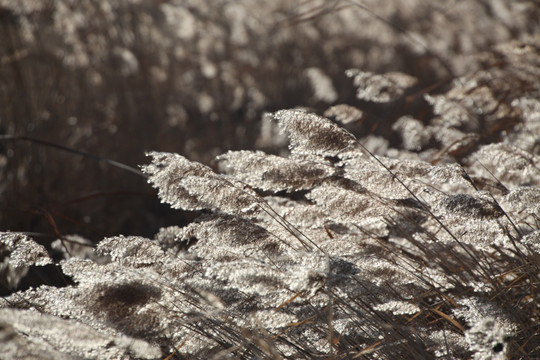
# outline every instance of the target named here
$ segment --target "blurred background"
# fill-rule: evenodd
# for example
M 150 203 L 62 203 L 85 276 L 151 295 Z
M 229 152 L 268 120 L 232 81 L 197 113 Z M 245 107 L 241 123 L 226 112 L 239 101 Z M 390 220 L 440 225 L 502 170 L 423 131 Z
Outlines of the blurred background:
M 212 166 L 213 157 L 228 150 L 256 148 L 279 154 L 286 147 L 263 120 L 265 112 L 301 106 L 320 113 L 337 104 L 350 104 L 364 112 L 350 128 L 359 139 L 373 133 L 395 143 L 392 124 L 405 114 L 421 121 L 431 112 L 424 99 L 423 93 L 443 93 L 459 75 L 483 70 L 477 56 L 494 45 L 540 32 L 540 7 L 537 1 L 473 0 L 304 1 L 216 0 L 0 0 L 0 134 L 35 138 L 137 167 L 148 162 L 144 152 L 152 150 L 174 152 Z M 152 236 L 163 226 L 183 224 L 193 216 L 160 204 L 155 192 L 143 177 L 94 160 L 29 141 L 0 140 L 0 230 L 26 231 L 45 244 L 68 234 L 79 234 L 93 241 L 116 234 Z M 399 71 L 419 79 L 406 101 L 378 104 L 357 99 L 353 81 L 344 74 L 350 68 L 379 73 Z

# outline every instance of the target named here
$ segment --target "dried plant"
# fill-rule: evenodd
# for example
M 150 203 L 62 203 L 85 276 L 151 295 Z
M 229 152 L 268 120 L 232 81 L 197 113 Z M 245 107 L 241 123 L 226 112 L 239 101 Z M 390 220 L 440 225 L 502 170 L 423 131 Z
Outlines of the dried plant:
M 416 90 L 429 88 L 444 92 L 441 87 L 456 76 L 504 64 L 520 66 L 521 58 L 534 58 L 534 47 L 500 49 L 500 56 L 494 56 L 489 47 L 511 40 L 522 41 L 539 30 L 540 11 L 535 0 L 503 2 L 496 0 L 466 1 L 436 1 L 314 0 L 295 2 L 281 0 L 264 3 L 255 0 L 167 1 L 89 0 L 69 1 L 0 0 L 0 133 L 42 139 L 120 161 L 132 166 L 145 162 L 144 152 L 156 150 L 177 153 L 206 164 L 222 151 L 252 149 L 257 142 L 262 112 L 307 105 L 322 113 L 328 105 L 345 104 L 356 105 L 352 82 L 343 73 L 351 67 L 386 82 L 391 80 L 381 74 L 398 72 L 418 79 Z M 51 219 L 67 233 L 78 233 L 97 242 L 102 236 L 126 232 L 149 236 L 161 226 L 169 225 L 175 217 L 151 210 L 159 206 L 149 201 L 143 182 L 86 161 L 75 161 L 70 157 L 24 144 L 1 142 L 5 148 L 0 155 L 0 201 L 8 205 L 0 213 L 5 228 L 51 234 Z M 364 108 L 365 122 L 351 131 L 360 138 L 376 129 L 388 140 L 393 122 L 403 115 L 422 115 L 427 108 L 414 103 L 409 107 L 398 106 Z M 496 102 L 514 82 L 495 74 L 482 83 L 497 81 Z M 266 152 L 279 153 L 279 144 L 269 140 L 264 146 Z M 537 63 L 519 69 L 527 85 L 526 73 L 537 71 Z M 435 141 L 460 141 L 458 133 Z M 79 184 L 79 191 L 64 192 L 73 183 Z M 371 148 L 388 148 L 378 140 Z M 476 55 L 485 51 L 487 56 L 479 62 Z
M 418 160 L 399 160 L 371 154 L 355 137 L 326 118 L 298 110 L 280 110 L 271 116 L 291 139 L 291 154 L 288 158 L 251 151 L 230 152 L 217 158 L 222 174 L 176 154 L 151 152 L 152 164 L 142 167 L 164 202 L 176 208 L 211 211 L 188 226 L 165 228 L 152 240 L 140 237 L 111 237 L 99 242 L 95 255 L 84 259 L 74 256 L 61 263 L 62 272 L 74 279 L 76 286 L 46 287 L 15 293 L 2 300 L 6 318 L 21 318 L 7 328 L 16 335 L 30 322 L 40 323 L 31 315 L 34 308 L 60 326 L 92 327 L 91 348 L 68 336 L 71 348 L 54 344 L 45 349 L 47 354 L 61 353 L 75 356 L 113 358 L 118 352 L 141 358 L 153 358 L 159 353 L 173 357 L 294 358 L 469 358 L 533 357 L 539 354 L 537 294 L 539 249 L 538 226 L 538 155 L 507 144 L 484 145 L 464 156 L 464 167 L 451 163 L 434 165 Z M 445 110 L 455 89 L 433 102 L 435 116 L 446 116 L 450 126 L 461 127 L 462 112 Z M 33 243 L 27 238 L 14 242 L 18 235 L 7 233 L 1 239 L 13 255 Z M 481 190 L 490 177 L 505 184 L 503 192 Z M 39 341 L 50 333 L 17 335 L 18 343 Z M 99 338 L 115 336 L 110 354 L 99 350 Z M 520 121 L 525 123 L 536 114 L 523 112 Z M 140 339 L 126 346 L 125 336 Z M 12 255 L 7 265 L 18 264 L 17 256 Z M 497 173 L 503 167 L 511 171 Z
M 289 150 L 268 145 L 266 150 L 229 151 L 217 157 L 211 167 L 156 146 L 142 172 L 164 204 L 193 213 L 191 221 L 161 228 L 153 237 L 119 235 L 102 237 L 95 246 L 83 237 L 62 235 L 54 219 L 55 212 L 43 210 L 59 237 L 53 245 L 40 240 L 37 234 L 0 232 L 0 353 L 10 358 L 77 359 L 304 359 L 511 359 L 540 357 L 540 295 L 540 163 L 539 152 L 540 36 L 529 36 L 508 43 L 508 32 L 536 28 L 534 21 L 512 22 L 509 14 L 539 11 L 530 3 L 461 2 L 443 12 L 436 5 L 418 1 L 377 7 L 370 1 L 309 1 L 292 8 L 279 2 L 262 5 L 258 2 L 160 2 L 81 2 L 80 8 L 60 0 L 52 8 L 32 2 L 0 2 L 8 17 L 16 14 L 28 31 L 22 42 L 35 43 L 33 23 L 24 21 L 52 9 L 55 30 L 49 36 L 60 44 L 45 51 L 64 66 L 99 83 L 112 68 L 121 79 L 188 96 L 185 104 L 175 103 L 159 92 L 156 101 L 169 122 L 202 115 L 202 123 L 227 114 L 221 125 L 234 122 L 230 111 L 245 109 L 247 123 L 258 117 L 281 84 L 256 80 L 259 66 L 269 80 L 272 76 L 271 48 L 254 40 L 278 30 L 279 49 L 291 56 L 291 43 L 302 49 L 302 40 L 342 34 L 322 56 L 332 60 L 352 38 L 360 18 L 370 30 L 364 37 L 385 45 L 380 52 L 368 50 L 361 56 L 345 55 L 360 61 L 348 73 L 349 88 L 335 86 L 331 63 L 302 64 L 302 71 L 286 73 L 310 84 L 305 93 L 314 110 L 286 109 L 265 114 L 268 134 L 279 128 L 289 138 Z M 389 68 L 397 50 L 404 47 L 412 59 L 430 58 L 430 70 L 441 82 L 428 89 L 419 71 Z M 173 72 L 182 67 L 201 69 L 178 77 L 189 84 L 185 90 L 162 75 L 165 68 Z M 407 20 L 409 28 L 398 38 L 383 20 L 391 18 Z M 131 19 L 141 26 L 117 34 L 105 24 Z M 272 14 L 283 21 L 266 27 L 254 21 L 256 10 Z M 495 9 L 502 23 L 476 21 L 486 8 Z M 28 283 L 29 275 L 46 273 L 59 280 Z M 436 33 L 423 30 L 423 16 L 431 14 Z M 102 16 L 94 33 L 84 12 Z M 121 108 L 109 103 L 110 119 L 115 119 Z M 464 27 L 452 33 L 458 15 Z M 223 60 L 228 51 L 237 54 L 234 61 Z M 156 49 L 142 46 L 156 40 Z M 377 60 L 387 65 L 370 68 Z M 134 104 L 135 94 L 123 99 Z M 466 33 L 480 34 L 467 40 Z M 205 34 L 194 31 L 204 25 Z M 457 47 L 469 47 L 456 55 Z M 299 34 L 289 27 L 298 25 Z

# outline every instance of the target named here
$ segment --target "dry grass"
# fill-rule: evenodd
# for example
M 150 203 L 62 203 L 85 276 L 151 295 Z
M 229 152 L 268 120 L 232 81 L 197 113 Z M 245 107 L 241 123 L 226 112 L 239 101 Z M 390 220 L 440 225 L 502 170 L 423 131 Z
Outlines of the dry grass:
M 532 358 L 540 357 L 539 328 L 539 151 L 540 39 L 526 34 L 537 32 L 539 7 L 528 0 L 506 4 L 494 1 L 434 2 L 308 1 L 293 5 L 283 0 L 266 4 L 247 0 L 238 2 L 102 1 L 0 2 L 0 75 L 1 160 L 0 169 L 1 229 L 28 234 L 1 233 L 2 330 L 11 340 L 2 348 L 14 357 L 69 358 L 283 358 L 344 359 L 456 358 L 463 359 Z M 291 147 L 274 135 L 278 126 L 289 133 Z M 147 162 L 145 151 L 154 151 L 143 176 L 132 168 Z M 173 212 L 148 187 L 147 176 L 163 201 L 184 212 Z M 309 109 L 263 113 L 299 106 Z M 266 152 L 243 151 L 221 152 L 256 148 Z

